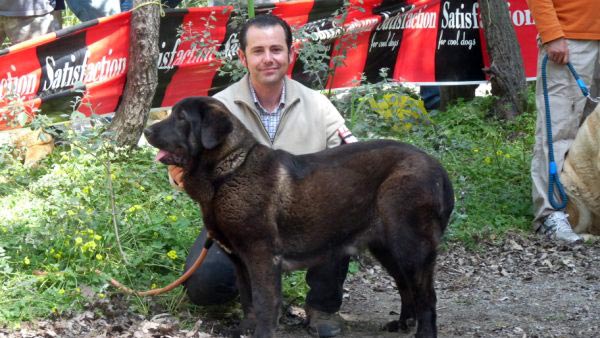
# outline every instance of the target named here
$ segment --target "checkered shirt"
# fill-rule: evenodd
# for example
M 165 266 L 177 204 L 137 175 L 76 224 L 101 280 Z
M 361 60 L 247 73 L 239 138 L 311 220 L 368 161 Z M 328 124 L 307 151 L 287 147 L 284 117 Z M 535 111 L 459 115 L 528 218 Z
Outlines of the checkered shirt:
M 271 142 L 273 142 L 276 134 L 277 128 L 280 122 L 283 109 L 285 105 L 285 96 L 286 92 L 285 83 L 284 81 L 282 89 L 281 98 L 279 104 L 274 110 L 270 112 L 263 107 L 260 103 L 256 95 L 256 93 L 250 81 L 250 88 L 253 99 L 256 106 L 259 112 L 260 118 L 262 123 L 269 135 Z

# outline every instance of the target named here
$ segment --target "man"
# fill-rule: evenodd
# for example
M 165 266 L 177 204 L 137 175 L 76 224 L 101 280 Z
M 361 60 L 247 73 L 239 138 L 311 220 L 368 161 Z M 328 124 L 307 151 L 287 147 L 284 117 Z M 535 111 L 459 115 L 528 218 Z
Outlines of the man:
M 58 30 L 62 27 L 62 20 L 60 11 L 56 8 L 57 0 L 0 0 L 0 43 L 1 45 L 7 37 L 13 45 L 14 44 L 39 36 Z
M 543 233 L 551 238 L 571 243 L 582 242 L 581 238 L 574 233 L 566 215 L 562 210 L 556 210 L 550 205 L 548 196 L 549 168 L 544 97 L 541 76 L 541 66 L 543 57 L 548 54 L 547 79 L 554 153 L 557 171 L 561 173 L 566 154 L 587 112 L 591 111 L 592 106 L 586 107 L 586 101 L 566 64 L 570 62 L 586 84 L 591 86 L 593 96 L 597 96 L 600 74 L 599 58 L 600 52 L 600 21 L 597 16 L 598 2 L 594 0 L 573 0 L 569 1 L 551 0 L 527 0 L 535 21 L 541 43 L 538 60 L 538 74 L 536 92 L 536 102 L 538 110 L 536 128 L 536 140 L 531 167 L 531 173 L 533 184 L 532 195 L 534 207 L 534 229 Z M 561 201 L 557 194 L 555 201 Z
M 305 154 L 337 146 L 346 141 L 354 139 L 345 126 L 343 117 L 325 96 L 300 84 L 286 76 L 293 58 L 291 29 L 283 20 L 271 15 L 260 15 L 248 21 L 241 30 L 239 37 L 240 42 L 239 59 L 249 72 L 246 76 L 215 96 L 252 132 L 259 142 L 276 149 L 283 149 L 295 154 Z M 340 261 L 326 263 L 308 270 L 306 279 L 310 289 L 307 296 L 306 307 L 310 331 L 322 337 L 331 337 L 341 333 L 342 319 L 337 313 L 342 303 L 343 287 L 350 259 L 346 257 Z M 234 283 L 234 267 L 220 248 L 212 248 L 203 265 L 186 283 L 187 293 L 193 302 L 201 305 L 222 303 L 233 298 L 237 293 Z M 199 253 L 206 235 L 204 230 L 192 248 L 186 264 L 188 269 Z M 176 183 L 180 181 L 182 169 L 170 166 L 170 175 Z

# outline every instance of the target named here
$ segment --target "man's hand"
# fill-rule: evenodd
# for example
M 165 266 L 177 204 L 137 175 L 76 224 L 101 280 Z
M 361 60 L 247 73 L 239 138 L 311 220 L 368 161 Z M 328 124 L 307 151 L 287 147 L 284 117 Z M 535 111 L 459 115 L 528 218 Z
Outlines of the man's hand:
M 550 60 L 558 64 L 565 64 L 569 62 L 569 52 L 567 42 L 564 38 L 558 38 L 560 39 L 553 40 L 544 44 L 549 60 Z
M 183 168 L 173 165 L 168 165 L 168 172 L 169 180 L 172 186 L 181 191 L 184 187 L 183 182 Z

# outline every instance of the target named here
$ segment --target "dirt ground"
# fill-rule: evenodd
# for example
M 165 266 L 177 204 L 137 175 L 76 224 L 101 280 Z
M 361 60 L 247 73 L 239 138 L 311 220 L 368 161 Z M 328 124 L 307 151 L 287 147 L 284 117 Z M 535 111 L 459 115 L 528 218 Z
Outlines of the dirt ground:
M 557 245 L 537 236 L 510 235 L 498 243 L 484 242 L 478 251 L 467 250 L 457 243 L 452 243 L 443 249 L 438 258 L 436 281 L 439 337 L 600 337 L 600 241 L 575 246 Z M 18 332 L 0 328 L 0 338 L 13 337 L 224 337 L 237 319 L 235 315 L 225 319 L 188 313 L 161 313 L 160 308 L 146 317 L 129 312 L 127 302 L 120 298 L 95 303 L 87 310 L 69 317 L 24 324 Z M 400 306 L 400 299 L 390 278 L 366 256 L 360 272 L 349 277 L 346 286 L 346 293 L 341 312 L 347 323 L 342 337 L 358 338 L 373 337 L 409 337 L 415 333 L 388 333 L 380 330 L 384 324 L 398 317 Z M 303 325 L 304 311 L 296 307 L 288 307 L 277 332 L 276 337 L 309 337 Z M 184 321 L 195 325 L 183 325 Z

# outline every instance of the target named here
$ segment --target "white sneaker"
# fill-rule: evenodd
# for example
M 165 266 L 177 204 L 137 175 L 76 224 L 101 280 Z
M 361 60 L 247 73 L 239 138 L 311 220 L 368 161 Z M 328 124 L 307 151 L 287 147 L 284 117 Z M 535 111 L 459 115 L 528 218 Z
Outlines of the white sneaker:
M 574 232 L 568 220 L 568 215 L 561 211 L 555 211 L 546 218 L 542 224 L 542 233 L 552 239 L 556 239 L 570 243 L 582 243 L 583 239 L 578 235 Z

